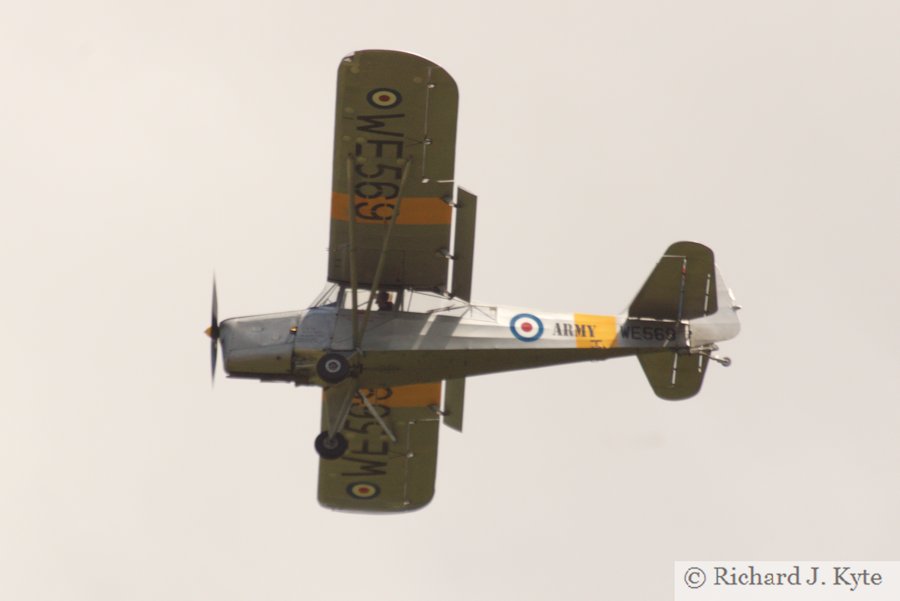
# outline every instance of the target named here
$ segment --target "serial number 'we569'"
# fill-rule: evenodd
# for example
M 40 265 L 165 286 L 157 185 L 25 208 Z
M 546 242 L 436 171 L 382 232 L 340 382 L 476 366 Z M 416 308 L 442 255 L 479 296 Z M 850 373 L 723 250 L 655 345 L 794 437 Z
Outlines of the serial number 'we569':
M 354 147 L 354 175 L 358 178 L 353 187 L 354 194 L 361 200 L 354 203 L 355 216 L 363 220 L 382 221 L 390 219 L 395 207 L 395 200 L 399 194 L 405 160 L 403 156 L 404 146 L 403 120 L 407 114 L 401 112 L 391 112 L 356 116 L 356 130 L 358 135 Z M 402 96 L 399 91 L 389 88 L 375 88 L 366 93 L 366 101 L 369 106 L 380 111 L 395 109 L 402 103 Z
M 619 332 L 620 339 L 642 342 L 658 342 L 675 341 L 677 337 L 678 331 L 675 324 L 661 324 L 645 323 L 629 321 L 622 325 Z

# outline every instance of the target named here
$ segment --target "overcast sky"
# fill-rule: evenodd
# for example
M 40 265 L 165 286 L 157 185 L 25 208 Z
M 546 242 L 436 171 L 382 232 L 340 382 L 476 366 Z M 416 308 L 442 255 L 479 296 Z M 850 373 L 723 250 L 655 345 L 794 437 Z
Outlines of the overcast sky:
M 0 10 L 0 312 L 3 316 L 0 391 L 0 598 L 21 600 L 296 599 L 671 599 L 673 561 L 695 559 L 900 559 L 900 382 L 898 333 L 900 180 L 900 5 L 894 1 L 618 2 L 408 2 L 88 2 L 8 2 Z M 328 512 L 316 503 L 319 390 L 224 379 L 209 388 L 207 327 L 211 273 L 217 272 L 222 317 L 303 308 L 321 290 L 326 270 L 335 79 L 341 56 L 362 48 L 393 48 L 421 54 L 448 69 L 460 86 L 457 181 L 480 195 L 473 293 L 475 300 L 555 311 L 617 312 L 625 308 L 669 242 L 686 239 L 709 244 L 744 310 L 742 335 L 722 346 L 733 367 L 710 366 L 701 395 L 677 404 L 655 398 L 634 358 L 474 378 L 468 381 L 465 434 L 442 429 L 435 500 L 418 514 L 373 517 Z

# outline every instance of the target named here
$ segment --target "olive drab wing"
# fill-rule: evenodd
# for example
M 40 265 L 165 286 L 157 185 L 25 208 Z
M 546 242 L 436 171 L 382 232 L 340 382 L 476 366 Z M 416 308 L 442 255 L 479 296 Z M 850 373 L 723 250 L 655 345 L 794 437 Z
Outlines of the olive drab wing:
M 372 414 L 357 400 L 352 407 L 341 432 L 348 443 L 346 452 L 339 459 L 320 459 L 318 499 L 323 506 L 335 509 L 376 512 L 407 511 L 426 506 L 434 495 L 442 382 L 359 390 L 365 394 L 397 440 L 393 442 Z M 329 395 L 334 388 L 323 391 L 323 428 L 327 427 Z
M 399 211 L 381 276 L 380 286 L 391 288 L 404 287 L 423 290 L 445 290 L 448 281 L 458 94 L 456 84 L 445 70 L 424 58 L 396 51 L 368 50 L 354 53 L 342 60 L 338 72 L 328 275 L 329 281 L 345 284 L 351 283 L 350 238 L 348 220 L 353 220 L 357 260 L 357 282 L 362 289 L 372 286 L 387 226 L 395 211 Z

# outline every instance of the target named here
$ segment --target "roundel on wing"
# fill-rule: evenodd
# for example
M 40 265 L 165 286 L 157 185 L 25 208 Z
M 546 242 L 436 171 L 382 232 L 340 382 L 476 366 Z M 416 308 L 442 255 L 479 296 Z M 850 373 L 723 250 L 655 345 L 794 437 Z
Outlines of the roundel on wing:
M 402 99 L 400 92 L 394 89 L 388 88 L 377 88 L 368 92 L 367 97 L 367 101 L 374 107 L 383 109 L 392 108 L 398 105 Z
M 377 497 L 380 493 L 380 488 L 375 484 L 367 482 L 355 482 L 347 485 L 347 491 L 349 495 L 355 498 L 365 500 Z
M 539 318 L 532 314 L 522 313 L 513 317 L 510 321 L 510 329 L 515 338 L 524 342 L 531 342 L 537 340 L 542 336 L 544 329 L 543 324 Z

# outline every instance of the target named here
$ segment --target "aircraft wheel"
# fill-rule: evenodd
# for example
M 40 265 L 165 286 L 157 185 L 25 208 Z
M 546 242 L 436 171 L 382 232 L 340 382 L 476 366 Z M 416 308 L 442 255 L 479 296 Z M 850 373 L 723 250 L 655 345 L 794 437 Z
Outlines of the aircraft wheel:
M 345 357 L 337 353 L 327 353 L 320 358 L 316 365 L 317 375 L 324 381 L 331 384 L 335 384 L 343 380 L 349 375 L 350 369 L 349 363 Z
M 336 459 L 342 456 L 348 447 L 348 443 L 345 437 L 339 432 L 334 435 L 334 437 L 329 438 L 327 431 L 324 431 L 315 438 L 315 447 L 316 451 L 322 459 L 331 460 Z

